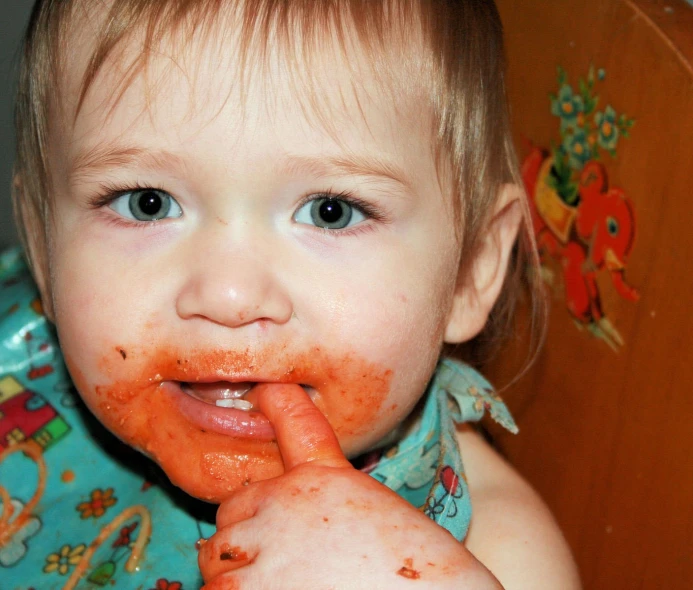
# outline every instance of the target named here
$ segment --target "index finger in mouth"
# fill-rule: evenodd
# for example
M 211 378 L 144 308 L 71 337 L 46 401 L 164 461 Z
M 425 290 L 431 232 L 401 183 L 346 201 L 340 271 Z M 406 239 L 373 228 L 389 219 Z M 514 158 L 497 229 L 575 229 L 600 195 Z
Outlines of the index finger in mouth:
M 268 418 L 274 429 L 278 445 L 287 471 L 303 463 L 318 462 L 322 465 L 337 467 L 348 467 L 350 464 L 342 451 L 338 440 L 328 420 L 313 402 L 301 386 L 294 384 L 261 384 L 256 387 L 257 402 L 261 412 Z

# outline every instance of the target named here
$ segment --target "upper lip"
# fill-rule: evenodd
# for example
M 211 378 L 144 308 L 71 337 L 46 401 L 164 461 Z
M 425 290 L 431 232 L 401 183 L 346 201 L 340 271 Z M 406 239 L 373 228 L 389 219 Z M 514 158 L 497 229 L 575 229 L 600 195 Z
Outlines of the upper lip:
M 185 371 L 176 371 L 175 374 L 164 375 L 160 374 L 154 376 L 153 381 L 170 381 L 183 384 L 188 383 L 192 385 L 211 383 L 227 383 L 231 384 L 240 383 L 251 383 L 254 385 L 261 383 L 296 383 L 296 379 L 287 379 L 288 375 L 277 374 L 271 375 L 242 375 L 238 374 L 232 375 L 224 374 L 220 373 L 211 375 L 207 374 L 202 375 L 196 374 L 191 370 L 189 374 Z
M 262 383 L 293 383 L 298 381 L 293 377 L 294 369 L 285 370 L 281 369 L 274 371 L 266 371 L 263 373 L 225 373 L 221 370 L 216 373 L 196 373 L 192 367 L 187 371 L 185 366 L 167 375 L 156 375 L 161 380 L 177 381 L 188 383 L 213 383 L 220 382 L 239 383 L 243 382 Z

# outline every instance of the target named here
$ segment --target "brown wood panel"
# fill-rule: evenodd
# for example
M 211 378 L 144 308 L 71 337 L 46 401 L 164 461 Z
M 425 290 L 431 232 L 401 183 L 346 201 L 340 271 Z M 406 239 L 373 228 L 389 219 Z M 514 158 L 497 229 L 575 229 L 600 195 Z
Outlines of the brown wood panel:
M 557 66 L 563 67 L 573 88 L 593 65 L 607 74 L 594 85 L 600 99 L 597 111 L 608 105 L 636 120 L 628 138 L 620 138 L 615 159 L 605 153 L 601 159 L 612 187 L 620 187 L 634 207 L 636 234 L 623 276 L 641 295 L 635 303 L 620 296 L 606 269 L 596 272 L 604 313 L 625 342 L 615 350 L 574 319 L 568 311 L 560 264 L 547 258 L 547 267 L 553 270 L 552 307 L 545 347 L 527 375 L 505 392 L 504 396 L 519 422 L 521 434 L 515 438 L 494 430 L 501 448 L 537 488 L 553 510 L 574 551 L 586 588 L 684 589 L 693 586 L 693 393 L 693 207 L 693 9 L 683 2 L 604 0 L 578 3 L 565 0 L 497 0 L 506 26 L 509 64 L 509 91 L 516 140 L 522 157 L 527 154 L 526 140 L 546 149 L 561 141 L 558 117 L 551 115 L 549 94 L 558 92 Z M 510 381 L 524 355 L 525 341 L 518 337 L 502 353 L 487 372 L 498 385 Z

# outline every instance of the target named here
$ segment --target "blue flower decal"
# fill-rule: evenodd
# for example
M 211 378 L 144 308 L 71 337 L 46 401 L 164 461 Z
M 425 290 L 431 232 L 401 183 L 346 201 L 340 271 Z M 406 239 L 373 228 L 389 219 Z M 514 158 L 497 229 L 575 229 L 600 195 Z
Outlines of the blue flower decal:
M 562 149 L 568 156 L 568 161 L 571 168 L 578 171 L 582 169 L 587 162 L 593 157 L 592 149 L 587 136 L 585 132 L 581 127 L 572 132 L 565 135 Z
M 619 129 L 617 119 L 617 115 L 614 109 L 609 104 L 603 112 L 597 112 L 595 115 L 595 122 L 598 127 L 598 133 L 597 140 L 600 147 L 611 152 L 615 151 L 619 137 Z
M 574 94 L 573 89 L 569 84 L 563 84 L 560 89 L 557 96 L 551 99 L 551 113 L 561 119 L 561 128 L 574 127 L 578 124 L 578 118 L 584 111 L 584 103 L 581 96 Z

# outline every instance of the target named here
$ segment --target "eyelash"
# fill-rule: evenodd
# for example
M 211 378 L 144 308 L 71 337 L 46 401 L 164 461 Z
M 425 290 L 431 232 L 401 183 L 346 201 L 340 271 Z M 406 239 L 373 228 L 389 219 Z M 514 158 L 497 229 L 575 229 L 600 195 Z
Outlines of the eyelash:
M 87 199 L 87 206 L 93 210 L 101 210 L 117 199 L 125 194 L 135 191 L 144 190 L 156 190 L 168 193 L 165 189 L 159 186 L 148 185 L 144 186 L 139 185 L 119 184 L 108 182 L 101 182 L 99 186 L 98 192 Z M 105 221 L 110 225 L 120 228 L 145 230 L 158 222 L 149 222 L 133 221 L 122 217 L 114 212 L 110 212 L 113 214 L 104 214 Z
M 157 185 L 156 186 L 146 185 L 146 186 L 109 183 L 100 183 L 98 193 L 89 198 L 87 202 L 90 209 L 100 209 L 108 205 L 116 199 L 128 193 L 138 191 L 155 190 L 167 193 L 169 192 L 162 187 Z
M 335 191 L 329 189 L 325 191 L 312 191 L 301 199 L 296 207 L 296 212 L 308 203 L 316 199 L 325 198 L 342 201 L 361 212 L 366 218 L 366 220 L 373 220 L 380 223 L 387 223 L 387 216 L 380 210 L 369 203 L 347 191 Z M 341 229 L 313 228 L 326 235 L 335 236 L 343 236 L 356 235 L 359 233 L 373 229 L 372 225 L 367 225 L 362 223 L 355 226 Z
M 347 191 L 335 191 L 329 189 L 325 191 L 312 191 L 301 199 L 296 207 L 297 211 L 307 203 L 316 199 L 325 198 L 340 200 L 357 209 L 368 219 L 381 223 L 388 223 L 388 216 L 371 204 Z M 130 192 L 148 190 L 156 190 L 170 194 L 167 190 L 159 185 L 130 185 L 105 182 L 100 184 L 98 193 L 90 197 L 87 202 L 89 208 L 96 210 L 106 207 L 116 199 Z M 325 234 L 334 236 L 341 235 L 354 235 L 360 232 L 372 229 L 372 227 L 361 224 L 350 228 L 339 229 L 315 228 Z M 128 227 L 147 227 L 154 222 L 134 222 L 118 217 L 112 216 L 110 221 L 119 225 L 124 225 Z

